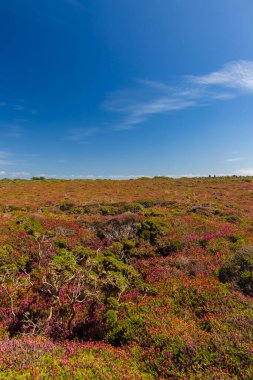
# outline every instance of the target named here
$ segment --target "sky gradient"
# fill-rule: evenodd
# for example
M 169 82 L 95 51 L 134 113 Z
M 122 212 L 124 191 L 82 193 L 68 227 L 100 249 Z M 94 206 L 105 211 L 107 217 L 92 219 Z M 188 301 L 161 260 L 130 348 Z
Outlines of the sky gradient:
M 0 178 L 28 178 L 39 175 L 61 178 L 121 178 L 162 175 L 171 176 L 232 175 L 253 175 L 253 4 L 252 0 L 40 0 L 0 0 Z

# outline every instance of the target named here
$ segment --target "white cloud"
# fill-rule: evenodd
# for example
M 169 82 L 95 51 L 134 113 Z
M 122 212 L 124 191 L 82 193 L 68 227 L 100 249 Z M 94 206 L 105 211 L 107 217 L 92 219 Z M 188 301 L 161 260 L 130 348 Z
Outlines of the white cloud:
M 225 161 L 227 162 L 239 162 L 245 160 L 245 158 L 243 157 L 233 157 L 235 158 L 230 158 Z
M 0 164 L 1 166 L 10 165 L 14 165 L 14 162 L 6 160 L 1 160 L 0 158 Z
M 16 172 L 19 173 L 24 173 L 22 170 L 24 167 L 33 166 L 34 162 L 36 158 L 41 157 L 37 154 L 28 154 L 30 153 L 20 154 L 22 153 L 17 154 L 7 151 L 0 151 L 0 167 L 11 166 L 9 165 L 18 167 L 21 171 Z
M 32 175 L 30 173 L 23 171 L 18 171 L 8 172 L 3 170 L 1 171 L 0 172 L 0 177 L 15 178 L 28 178 Z
M 244 176 L 253 176 L 253 168 L 242 168 L 234 172 L 235 175 Z
M 129 129 L 144 122 L 153 115 L 162 114 L 174 111 L 178 111 L 193 107 L 212 104 L 212 102 L 223 101 L 237 97 L 241 94 L 253 92 L 253 61 L 238 61 L 228 63 L 218 71 L 212 72 L 202 76 L 184 76 L 175 84 L 171 85 L 167 82 L 151 80 L 137 80 L 135 86 L 118 91 L 113 92 L 108 94 L 102 106 L 105 111 L 121 114 L 121 118 L 114 128 L 119 129 Z
M 27 172 L 22 171 L 18 171 L 16 172 L 12 172 L 11 171 L 10 176 L 14 178 L 20 177 L 18 178 L 26 178 L 31 176 L 31 174 Z
M 0 124 L 0 136 L 12 138 L 18 138 L 22 136 L 21 128 L 20 125 L 16 124 Z
M 147 177 L 150 178 L 152 177 L 142 174 L 144 175 L 135 175 L 131 174 L 133 175 L 111 175 L 103 178 L 105 178 L 115 180 L 120 180 L 135 179 L 143 177 Z
M 74 128 L 69 131 L 69 135 L 65 137 L 68 140 L 80 142 L 83 142 L 88 139 L 87 138 L 92 136 L 100 131 L 101 130 L 95 127 L 90 127 L 84 128 L 84 127 L 82 128 Z
M 214 94 L 212 97 L 212 99 L 217 100 L 227 100 L 232 99 L 236 97 L 236 94 L 223 92 L 222 94 L 222 92 L 220 93 Z
M 36 174 L 35 177 L 44 177 L 50 179 L 54 178 L 55 179 L 94 179 L 92 180 L 101 179 L 121 180 L 134 179 L 145 177 L 152 178 L 152 177 L 142 174 L 144 175 L 136 175 L 132 174 L 128 175 L 122 175 L 118 174 L 114 175 L 95 175 L 91 174 L 87 175 L 83 174 L 61 174 L 59 175 L 55 174 L 39 173 L 41 174 Z M 31 177 L 31 174 L 27 173 L 26 172 L 27 176 L 29 174 Z
M 175 87 L 171 87 L 165 83 L 148 80 L 139 80 L 136 88 L 118 91 L 108 94 L 107 98 L 103 104 L 103 109 L 112 112 L 122 114 L 123 117 L 116 126 L 116 129 L 129 129 L 138 124 L 143 122 L 153 115 L 175 111 L 181 110 L 192 107 L 198 104 L 199 99 L 203 96 L 201 89 L 181 86 Z
M 9 165 L 13 165 L 14 163 L 12 159 L 12 154 L 10 152 L 4 151 L 0 151 L 0 165 L 2 166 Z
M 166 177 L 171 178 L 193 178 L 204 177 L 208 177 L 209 175 L 210 174 L 191 173 L 186 173 L 184 174 L 170 174 L 166 175 Z M 225 174 L 217 174 L 217 176 L 222 176 Z
M 196 83 L 202 85 L 213 85 L 224 86 L 229 88 L 233 88 L 250 91 L 253 91 L 253 61 L 245 61 L 241 60 L 239 61 L 231 62 L 226 64 L 220 71 L 212 72 L 206 75 L 200 76 L 193 76 L 189 78 Z
M 10 152 L 4 151 L 0 151 L 0 158 L 5 158 L 10 156 L 12 154 Z
M 23 115 L 24 111 L 27 115 L 29 113 L 33 115 L 37 114 L 38 113 L 38 109 L 37 109 L 35 104 L 30 104 L 24 99 L 9 99 L 7 103 L 7 101 L 0 101 L 0 107 L 5 107 L 8 112 L 15 111 L 17 111 L 17 114 L 19 114 Z M 20 122 L 27 121 L 25 118 L 19 119 Z

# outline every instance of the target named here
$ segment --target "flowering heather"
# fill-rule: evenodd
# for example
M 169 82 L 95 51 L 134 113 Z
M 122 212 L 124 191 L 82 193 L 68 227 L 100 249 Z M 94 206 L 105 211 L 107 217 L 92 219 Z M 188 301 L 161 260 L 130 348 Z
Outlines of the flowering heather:
M 253 208 L 252 203 L 253 183 L 243 178 L 229 178 L 170 179 L 163 178 L 122 181 L 9 181 L 0 181 L 0 311 L 0 379 L 145 379 L 178 379 L 249 380 L 253 378 L 252 324 L 253 264 Z
M 61 379 L 94 379 L 147 380 L 152 379 L 152 376 L 146 373 L 139 368 L 136 360 L 134 361 L 129 350 L 118 349 L 102 343 L 88 343 L 82 344 L 67 341 L 61 344 L 55 344 L 50 341 L 40 337 L 33 338 L 29 337 L 19 339 L 7 339 L 0 341 L 1 346 L 0 353 L 0 379 L 50 379 L 54 378 Z

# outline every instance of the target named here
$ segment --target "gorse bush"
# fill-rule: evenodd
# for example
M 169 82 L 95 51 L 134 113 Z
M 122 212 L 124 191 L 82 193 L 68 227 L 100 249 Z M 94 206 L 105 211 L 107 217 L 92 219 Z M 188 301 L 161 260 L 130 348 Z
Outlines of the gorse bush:
M 223 282 L 231 282 L 237 285 L 238 288 L 248 295 L 253 295 L 253 246 L 244 246 L 234 255 L 223 264 L 219 271 L 219 279 Z

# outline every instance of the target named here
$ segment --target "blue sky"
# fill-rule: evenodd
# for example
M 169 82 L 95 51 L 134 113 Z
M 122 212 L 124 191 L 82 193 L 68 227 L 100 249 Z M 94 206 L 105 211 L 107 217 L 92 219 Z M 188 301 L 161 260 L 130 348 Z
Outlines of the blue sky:
M 162 175 L 174 176 L 220 174 L 253 174 L 253 0 L 35 0 L 0 0 L 0 177 L 27 178 L 38 175 L 67 178 L 94 178 L 98 177 L 119 178 Z

